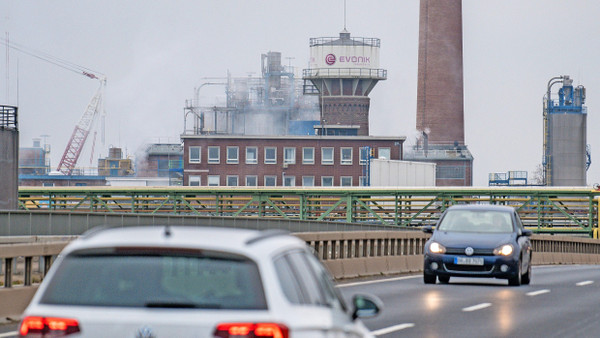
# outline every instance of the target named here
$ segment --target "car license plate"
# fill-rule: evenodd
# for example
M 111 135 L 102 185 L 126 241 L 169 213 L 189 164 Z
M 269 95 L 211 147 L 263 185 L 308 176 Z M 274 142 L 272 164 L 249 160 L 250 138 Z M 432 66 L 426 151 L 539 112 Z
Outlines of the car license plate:
M 484 259 L 481 257 L 455 257 L 454 263 L 458 265 L 484 265 Z

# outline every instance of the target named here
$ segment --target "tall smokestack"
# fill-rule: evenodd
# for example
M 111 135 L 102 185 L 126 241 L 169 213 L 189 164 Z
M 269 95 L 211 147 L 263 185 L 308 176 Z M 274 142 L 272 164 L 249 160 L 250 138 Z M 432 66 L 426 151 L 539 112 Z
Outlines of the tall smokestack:
M 462 9 L 461 0 L 420 0 L 420 12 L 418 62 L 417 116 L 416 122 L 417 130 L 428 133 L 428 144 L 464 144 L 463 91 L 462 20 Z
M 461 0 L 420 0 L 420 27 L 419 32 L 417 110 L 416 126 L 421 136 L 417 145 L 413 150 L 406 153 L 405 159 L 410 160 L 436 163 L 436 186 L 471 186 L 473 182 L 473 157 L 465 145 L 464 134 L 462 39 L 462 7 Z

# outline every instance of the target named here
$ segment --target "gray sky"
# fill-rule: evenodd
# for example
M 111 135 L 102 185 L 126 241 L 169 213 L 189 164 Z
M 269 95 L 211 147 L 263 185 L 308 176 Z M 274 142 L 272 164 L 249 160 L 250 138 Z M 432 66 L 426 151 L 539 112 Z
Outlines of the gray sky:
M 106 146 L 101 150 L 99 136 L 96 142 L 96 155 L 106 155 L 109 145 L 122 147 L 131 156 L 140 145 L 149 142 L 178 142 L 183 128 L 183 109 L 186 99 L 191 99 L 195 88 L 209 77 L 239 76 L 260 75 L 260 54 L 279 50 L 286 66 L 289 62 L 299 71 L 307 66 L 309 53 L 308 38 L 337 36 L 343 27 L 343 1 L 224 0 L 220 1 L 149 0 L 129 1 L 3 0 L 0 4 L 0 34 L 12 41 L 105 74 L 108 79 L 106 90 Z M 600 133 L 593 128 L 600 125 L 600 71 L 598 35 L 600 31 L 600 2 L 589 0 L 463 0 L 465 141 L 475 158 L 474 184 L 487 186 L 488 173 L 516 170 L 534 171 L 542 158 L 542 100 L 549 78 L 567 74 L 587 89 L 588 125 L 587 139 L 592 148 L 592 165 L 588 173 L 588 184 L 600 182 Z M 381 67 L 388 70 L 388 80 L 380 82 L 371 94 L 371 134 L 414 137 L 416 105 L 419 0 L 385 0 L 369 1 L 347 0 L 347 28 L 353 36 L 381 38 Z M 0 56 L 0 104 L 18 104 L 21 146 L 31 146 L 33 138 L 46 134 L 52 147 L 52 167 L 56 168 L 71 133 L 98 87 L 98 82 L 23 54 L 10 51 L 7 82 L 6 51 L 2 45 Z M 223 93 L 216 88 L 202 92 L 203 100 Z M 88 156 L 79 160 L 82 166 L 90 162 Z

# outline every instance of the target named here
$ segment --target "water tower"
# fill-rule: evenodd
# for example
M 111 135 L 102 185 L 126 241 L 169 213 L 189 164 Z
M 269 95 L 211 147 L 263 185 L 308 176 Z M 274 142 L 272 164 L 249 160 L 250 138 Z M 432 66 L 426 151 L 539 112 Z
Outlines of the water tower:
M 368 96 L 379 80 L 386 80 L 388 71 L 379 68 L 379 59 L 380 39 L 374 38 L 351 37 L 349 32 L 343 30 L 338 37 L 310 38 L 310 58 L 309 69 L 304 69 L 303 76 L 305 83 L 304 94 L 319 94 L 320 122 L 316 127 L 319 135 L 369 135 L 369 112 L 370 100 Z

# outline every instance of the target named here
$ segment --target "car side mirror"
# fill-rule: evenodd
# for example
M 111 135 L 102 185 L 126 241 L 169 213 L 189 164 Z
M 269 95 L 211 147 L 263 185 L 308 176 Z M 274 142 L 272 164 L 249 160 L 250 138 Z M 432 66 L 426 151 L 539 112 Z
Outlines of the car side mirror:
M 531 230 L 527 229 L 523 229 L 522 234 L 524 236 L 530 237 L 533 233 Z
M 427 233 L 432 234 L 434 229 L 433 226 L 429 225 L 422 227 L 422 231 L 425 233 Z
M 352 301 L 353 306 L 352 315 L 352 320 L 359 318 L 368 318 L 373 317 L 379 314 L 383 308 L 383 304 L 381 300 L 377 297 L 373 295 L 358 294 L 353 296 Z

